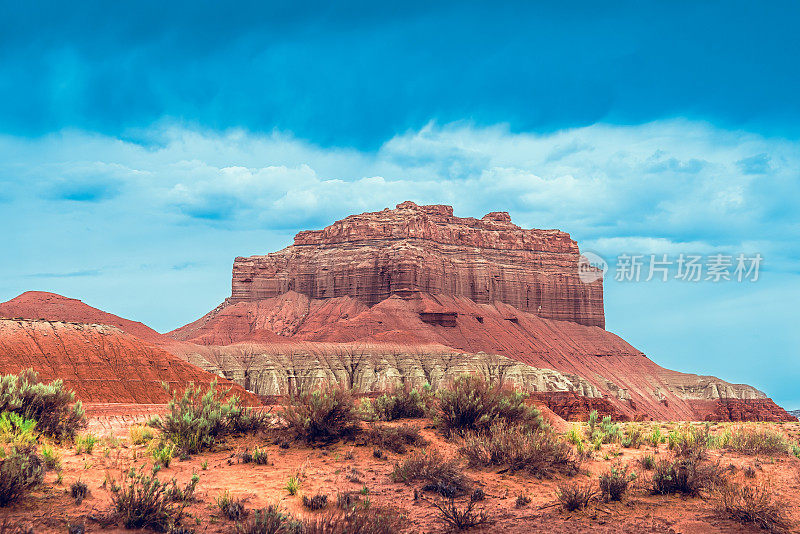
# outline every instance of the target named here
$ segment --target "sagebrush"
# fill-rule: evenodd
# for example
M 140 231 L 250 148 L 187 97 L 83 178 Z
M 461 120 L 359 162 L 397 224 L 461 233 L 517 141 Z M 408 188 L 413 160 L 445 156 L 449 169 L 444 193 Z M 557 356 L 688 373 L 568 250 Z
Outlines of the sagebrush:
M 318 442 L 328 443 L 355 434 L 358 429 L 358 420 L 354 412 L 354 405 L 353 398 L 349 391 L 335 384 L 325 384 L 316 390 L 298 395 L 293 395 L 286 401 L 282 414 L 288 425 L 288 430 L 297 438 L 311 444 Z
M 65 389 L 61 380 L 55 380 L 49 383 L 44 383 L 38 378 L 38 373 L 31 369 L 26 369 L 15 375 L 11 374 L 0 377 L 0 412 L 16 413 L 25 419 L 36 421 L 37 431 L 48 436 L 58 439 L 74 436 L 77 431 L 86 425 L 86 419 L 82 403 L 75 400 L 75 395 L 73 391 Z
M 571 446 L 549 430 L 531 430 L 525 427 L 513 426 L 503 423 L 496 423 L 487 431 L 466 433 L 458 452 L 466 458 L 471 467 L 504 466 L 511 472 L 523 471 L 535 477 L 549 477 L 556 473 L 571 475 L 577 471 L 578 465 Z
M 228 435 L 248 431 L 255 431 L 267 427 L 270 423 L 269 414 L 251 408 L 243 407 L 238 396 L 233 395 L 226 399 L 231 390 L 221 391 L 217 389 L 217 383 L 215 379 L 204 393 L 201 387 L 190 384 L 181 395 L 176 391 L 172 391 L 172 398 L 169 402 L 167 415 L 153 418 L 149 424 L 162 432 L 162 438 L 170 441 L 186 454 L 193 454 L 210 448 L 220 439 Z
M 479 432 L 488 430 L 496 422 L 526 426 L 530 429 L 539 429 L 545 427 L 544 421 L 537 409 L 526 404 L 527 395 L 505 387 L 501 384 L 492 384 L 484 378 L 476 375 L 465 375 L 456 378 L 450 385 L 438 391 L 438 411 L 437 418 L 441 429 L 447 436 L 454 433 L 461 435 L 467 432 Z
M 445 459 L 437 449 L 429 451 L 421 451 L 407 458 L 402 462 L 396 465 L 391 477 L 395 480 L 407 482 L 420 481 L 424 483 L 422 490 L 435 492 L 447 497 L 451 497 L 466 493 L 472 486 L 472 482 L 464 473 L 456 459 Z

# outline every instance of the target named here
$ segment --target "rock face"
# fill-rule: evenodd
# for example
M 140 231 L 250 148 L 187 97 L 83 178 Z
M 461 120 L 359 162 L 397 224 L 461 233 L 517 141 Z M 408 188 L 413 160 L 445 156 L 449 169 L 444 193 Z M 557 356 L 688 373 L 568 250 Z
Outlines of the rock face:
M 216 376 L 191 365 L 175 356 L 113 326 L 40 320 L 13 319 L 0 319 L 0 374 L 17 373 L 26 368 L 32 368 L 39 373 L 42 380 L 62 379 L 66 386 L 74 390 L 78 399 L 87 402 L 140 403 L 166 403 L 170 396 L 162 387 L 162 381 L 174 388 L 183 389 L 191 382 L 206 387 Z M 221 387 L 232 387 L 247 403 L 254 403 L 256 399 L 240 387 L 224 379 L 220 379 Z
M 370 307 L 393 295 L 410 296 L 420 292 L 465 297 L 477 303 L 502 302 L 545 318 L 570 321 L 589 326 L 604 327 L 602 279 L 586 285 L 578 277 L 579 246 L 566 233 L 556 230 L 528 230 L 513 224 L 506 212 L 489 213 L 480 219 L 455 217 L 450 206 L 419 206 L 411 202 L 403 202 L 396 209 L 350 216 L 322 230 L 298 232 L 292 246 L 269 255 L 235 258 L 230 303 L 267 299 L 292 291 L 317 299 L 349 296 Z

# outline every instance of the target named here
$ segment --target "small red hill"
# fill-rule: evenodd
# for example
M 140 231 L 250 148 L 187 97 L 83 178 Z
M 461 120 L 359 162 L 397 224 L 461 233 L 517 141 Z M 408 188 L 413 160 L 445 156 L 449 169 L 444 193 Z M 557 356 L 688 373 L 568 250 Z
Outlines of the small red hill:
M 102 324 L 114 326 L 127 333 L 151 343 L 162 343 L 168 340 L 156 331 L 140 322 L 125 319 L 90 306 L 79 300 L 48 292 L 36 291 L 27 291 L 8 301 L 0 303 L 0 317 L 8 318 L 42 319 L 50 321 L 60 321 L 90 324 Z
M 32 368 L 39 373 L 42 380 L 62 379 L 66 386 L 74 390 L 78 399 L 87 402 L 160 404 L 168 402 L 170 396 L 162 387 L 162 383 L 167 383 L 174 389 L 183 389 L 191 382 L 205 387 L 217 377 L 194 366 L 169 353 L 115 327 L 106 325 L 23 319 L 0 319 L 0 374 L 16 373 L 26 368 Z M 230 388 L 249 404 L 256 404 L 256 399 L 239 386 L 220 378 L 220 387 Z

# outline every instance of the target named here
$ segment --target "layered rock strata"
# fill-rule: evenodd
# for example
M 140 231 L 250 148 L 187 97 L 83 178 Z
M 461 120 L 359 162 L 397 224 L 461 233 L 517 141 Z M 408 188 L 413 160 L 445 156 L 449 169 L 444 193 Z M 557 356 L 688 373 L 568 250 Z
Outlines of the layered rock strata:
M 523 229 L 512 223 L 507 212 L 489 213 L 480 219 L 455 217 L 451 206 L 421 206 L 405 201 L 392 210 L 349 216 L 321 230 L 298 232 L 292 246 L 268 255 L 235 258 L 230 303 L 268 299 L 293 290 L 314 299 L 349 297 L 371 306 L 393 295 L 409 296 L 419 292 L 463 296 L 477 303 L 501 302 L 546 318 L 564 320 L 592 326 L 604 327 L 602 280 L 587 284 L 578 278 L 579 248 L 567 233 L 556 230 Z
M 0 374 L 15 374 L 26 368 L 33 368 L 44 382 L 60 378 L 67 387 L 75 391 L 77 398 L 85 402 L 100 402 L 158 404 L 166 403 L 170 396 L 161 385 L 166 382 L 171 388 L 182 390 L 190 383 L 207 387 L 216 376 L 186 362 L 176 356 L 109 325 L 73 323 L 57 321 L 15 319 L 0 319 Z M 257 400 L 241 387 L 221 378 L 221 387 L 230 387 L 248 403 L 253 404 Z

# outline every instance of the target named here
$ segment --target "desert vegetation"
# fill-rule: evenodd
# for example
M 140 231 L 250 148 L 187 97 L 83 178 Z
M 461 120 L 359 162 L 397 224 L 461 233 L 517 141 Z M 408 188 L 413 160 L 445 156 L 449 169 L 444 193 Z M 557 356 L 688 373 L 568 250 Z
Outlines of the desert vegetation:
M 527 397 L 504 385 L 468 375 L 445 385 L 435 395 L 426 389 L 396 388 L 365 402 L 335 384 L 322 384 L 286 399 L 272 411 L 245 407 L 214 385 L 175 393 L 165 412 L 143 424 L 138 420 L 110 434 L 79 422 L 60 432 L 38 432 L 38 421 L 26 417 L 24 408 L 0 413 L 0 503 L 17 523 L 24 526 L 31 503 L 45 503 L 59 512 L 63 527 L 137 529 L 160 532 L 318 533 L 385 533 L 428 531 L 522 532 L 531 527 L 526 517 L 535 516 L 546 524 L 590 531 L 601 516 L 648 528 L 638 522 L 637 510 L 642 502 L 671 522 L 687 514 L 696 522 L 712 516 L 730 531 L 741 525 L 773 532 L 789 531 L 796 525 L 791 506 L 797 502 L 788 473 L 800 466 L 793 452 L 800 436 L 800 425 L 624 422 L 592 412 L 584 420 L 553 429 Z

